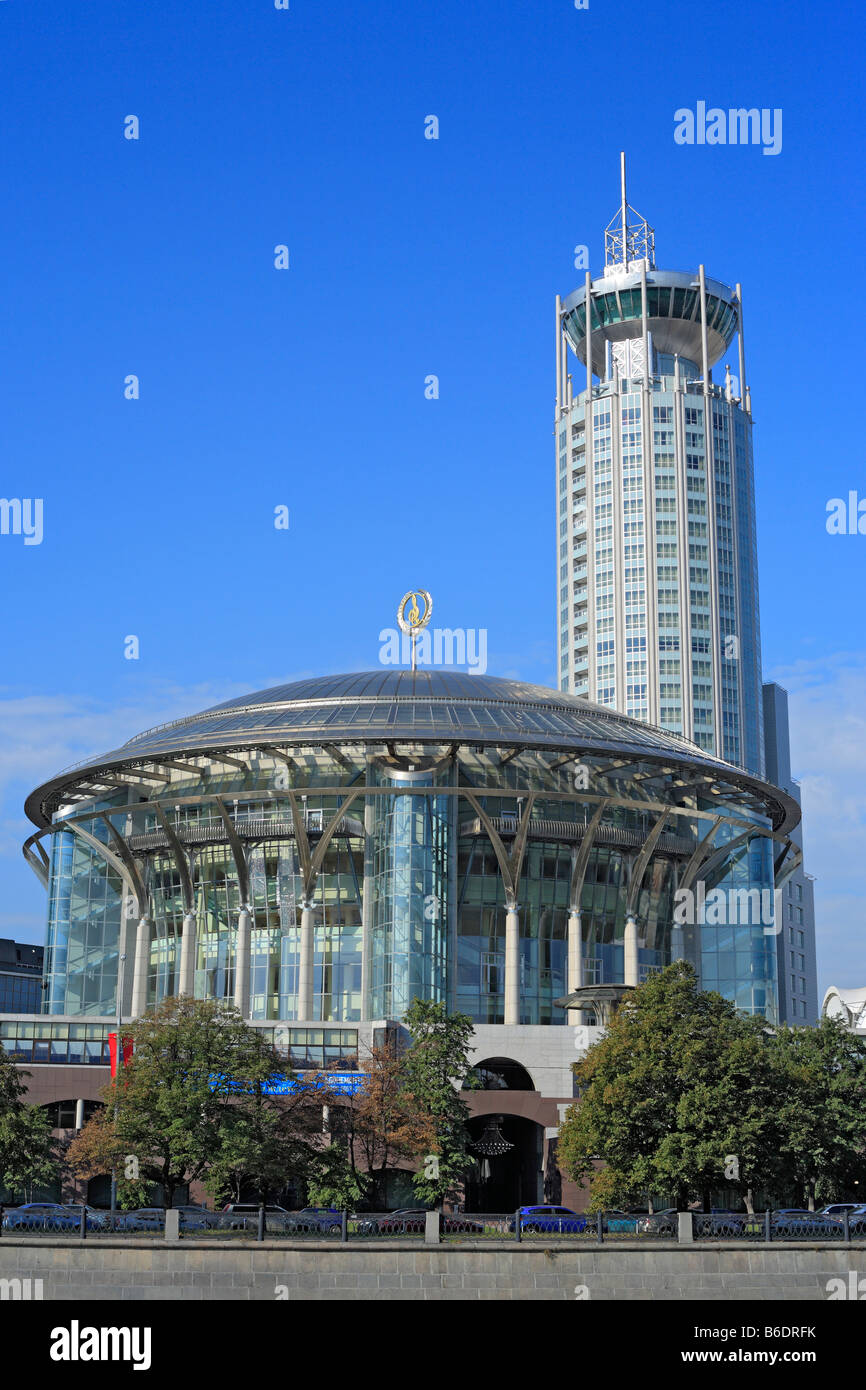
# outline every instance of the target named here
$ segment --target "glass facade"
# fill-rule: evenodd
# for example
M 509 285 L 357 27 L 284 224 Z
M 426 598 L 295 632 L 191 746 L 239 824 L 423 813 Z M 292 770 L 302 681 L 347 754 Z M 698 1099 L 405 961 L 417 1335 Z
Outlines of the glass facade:
M 49 922 L 44 971 L 48 1012 L 102 1015 L 111 1013 L 115 1000 L 123 892 L 122 879 L 109 863 L 82 838 L 66 830 L 53 837 L 49 886 Z M 88 823 L 90 833 L 105 844 L 109 833 L 97 818 Z
M 482 1023 L 506 1022 L 506 974 L 518 979 L 517 1023 L 546 1026 L 567 1022 L 560 1000 L 569 992 L 569 933 L 579 920 L 584 980 L 602 984 L 623 982 L 626 917 L 638 921 L 640 979 L 683 954 L 745 1009 L 770 1001 L 775 981 L 761 923 L 739 922 L 733 948 L 724 936 L 674 932 L 672 901 L 682 874 L 711 828 L 714 881 L 738 889 L 763 889 L 772 873 L 772 836 L 793 813 L 782 794 L 701 753 L 684 738 L 544 688 L 485 678 L 468 693 L 461 677 L 408 672 L 367 708 L 329 691 L 318 717 L 344 731 L 318 745 L 287 729 L 277 746 L 196 757 L 179 741 L 171 766 L 137 757 L 130 785 L 110 803 L 85 797 L 57 811 L 43 833 L 51 840 L 46 1012 L 58 1017 L 114 1016 L 119 952 L 125 952 L 123 1013 L 128 1018 L 180 991 L 182 967 L 195 996 L 236 1000 L 254 1023 L 305 1028 L 324 1065 L 337 1057 L 339 1025 L 402 1018 L 414 997 L 442 1001 Z M 641 685 L 644 649 L 653 639 L 653 611 L 636 576 L 625 645 L 613 679 Z M 517 945 L 506 945 L 506 902 L 516 903 Z M 241 932 L 249 933 L 248 978 L 237 977 Z M 302 720 L 310 718 L 311 690 L 303 685 L 296 699 Z M 406 730 L 382 741 L 378 715 Z M 301 958 L 312 963 L 312 988 L 302 993 Z M 644 418 L 637 402 L 617 407 L 630 413 L 629 426 Z M 599 416 L 599 436 L 613 429 L 614 412 Z M 280 701 L 280 719 L 291 722 L 293 702 Z M 155 786 L 144 796 L 142 773 L 151 770 Z
M 371 1012 L 374 1017 L 400 1018 L 414 998 L 448 1001 L 448 924 L 450 915 L 449 862 L 452 840 L 451 814 L 454 807 L 447 797 L 403 795 L 373 798 L 372 860 L 370 886 L 372 902 L 372 993 Z M 413 775 L 389 780 L 392 786 L 418 784 Z
M 0 973 L 0 1013 L 36 1013 L 42 1010 L 42 982 L 40 977 L 34 978 L 19 974 L 8 974 Z

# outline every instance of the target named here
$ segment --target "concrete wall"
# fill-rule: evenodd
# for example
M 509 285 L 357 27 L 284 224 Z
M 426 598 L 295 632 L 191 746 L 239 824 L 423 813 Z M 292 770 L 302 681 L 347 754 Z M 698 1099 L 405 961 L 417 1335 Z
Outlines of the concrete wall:
M 43 1300 L 276 1300 L 279 1286 L 288 1301 L 299 1300 L 623 1300 L 827 1300 L 827 1280 L 866 1274 L 866 1242 L 846 1249 L 817 1246 L 746 1247 L 742 1244 L 700 1248 L 612 1246 L 595 1250 L 521 1245 L 508 1248 L 355 1246 L 251 1244 L 166 1246 L 165 1242 L 71 1241 L 51 1244 L 43 1240 L 4 1237 L 0 1241 L 0 1278 L 43 1279 Z

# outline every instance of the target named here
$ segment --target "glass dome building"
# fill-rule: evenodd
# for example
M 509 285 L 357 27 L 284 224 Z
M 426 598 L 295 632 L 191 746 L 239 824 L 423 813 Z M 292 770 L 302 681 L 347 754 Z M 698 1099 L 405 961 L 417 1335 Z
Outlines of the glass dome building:
M 414 996 L 441 1001 L 471 1016 L 485 1036 L 511 1026 L 513 1046 L 489 1049 L 520 1061 L 518 1031 L 597 1021 L 557 1002 L 585 985 L 636 984 L 677 957 L 693 961 L 706 987 L 719 989 L 743 1009 L 776 1017 L 775 929 L 755 914 L 713 926 L 678 920 L 673 907 L 686 890 L 728 888 L 749 901 L 774 887 L 774 864 L 784 860 L 800 810 L 789 794 L 665 731 L 567 693 L 509 680 L 444 671 L 380 671 L 299 681 L 240 698 L 137 735 L 120 748 L 61 772 L 31 793 L 25 809 L 37 828 L 23 850 L 47 890 L 46 1013 L 109 1018 L 116 1012 L 119 958 L 124 956 L 122 1013 L 130 1018 L 174 993 L 233 999 L 252 1022 L 330 1027 L 401 1018 Z

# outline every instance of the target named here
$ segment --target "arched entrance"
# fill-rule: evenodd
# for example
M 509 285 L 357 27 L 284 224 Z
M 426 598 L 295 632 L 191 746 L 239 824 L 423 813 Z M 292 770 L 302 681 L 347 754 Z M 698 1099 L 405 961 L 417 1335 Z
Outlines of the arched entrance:
M 484 1059 L 473 1066 L 471 1075 L 476 1088 L 486 1090 L 504 1090 L 533 1091 L 535 1087 L 527 1070 L 518 1062 L 506 1057 L 493 1057 Z
M 478 1163 L 466 1183 L 465 1204 L 466 1212 L 512 1213 L 520 1206 L 542 1202 L 543 1129 L 541 1125 L 523 1116 L 501 1113 L 472 1116 L 469 1123 L 471 1141 L 489 1147 L 486 1141 L 497 1136 L 510 1145 L 506 1152 L 487 1154 L 473 1150 Z

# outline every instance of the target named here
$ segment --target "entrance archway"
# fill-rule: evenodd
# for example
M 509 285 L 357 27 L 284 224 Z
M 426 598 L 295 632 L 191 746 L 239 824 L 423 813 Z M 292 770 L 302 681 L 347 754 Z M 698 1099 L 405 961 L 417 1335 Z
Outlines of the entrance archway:
M 502 1057 L 484 1058 L 473 1066 L 471 1074 L 475 1088 L 485 1090 L 503 1090 L 534 1091 L 535 1087 L 530 1074 L 523 1065 L 510 1058 Z
M 483 1154 L 474 1154 L 479 1163 L 465 1185 L 465 1204 L 466 1212 L 513 1213 L 519 1206 L 543 1202 L 542 1179 L 543 1129 L 541 1125 L 522 1116 L 504 1113 L 498 1116 L 478 1115 L 471 1117 L 468 1125 L 472 1142 L 479 1141 L 493 1118 L 497 1121 L 501 1137 L 513 1146 L 505 1153 L 484 1158 Z

